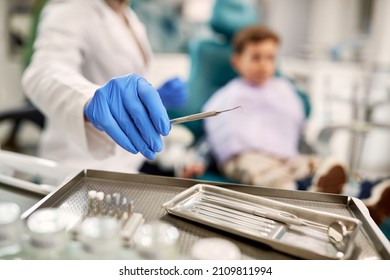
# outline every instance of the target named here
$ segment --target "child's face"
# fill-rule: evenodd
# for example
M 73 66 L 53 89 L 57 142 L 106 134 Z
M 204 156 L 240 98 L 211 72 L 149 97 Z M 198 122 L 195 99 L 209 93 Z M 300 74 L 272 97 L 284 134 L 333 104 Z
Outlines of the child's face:
M 252 84 L 257 85 L 262 84 L 275 74 L 275 62 L 278 45 L 273 39 L 268 39 L 263 41 L 259 42 L 248 43 L 244 48 L 241 54 L 235 54 L 232 59 L 233 66 L 243 79 Z

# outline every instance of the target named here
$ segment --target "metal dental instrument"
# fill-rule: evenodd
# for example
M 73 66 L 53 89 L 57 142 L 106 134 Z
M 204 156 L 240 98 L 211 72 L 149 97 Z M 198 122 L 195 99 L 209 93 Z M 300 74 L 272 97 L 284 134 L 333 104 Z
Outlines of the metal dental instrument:
M 273 228 L 278 225 L 276 223 L 274 220 L 267 219 L 238 211 L 236 210 L 230 209 L 213 204 L 205 202 L 198 203 L 198 206 L 199 205 L 208 207 L 212 212 L 214 208 L 217 212 L 224 212 L 225 214 L 237 216 L 240 219 L 247 221 L 249 221 L 261 224 L 270 228 Z
M 291 213 L 262 206 L 260 207 L 256 207 L 241 205 L 233 201 L 229 202 L 223 199 L 219 199 L 207 197 L 202 200 L 205 201 L 210 201 L 210 203 L 231 209 L 240 211 L 257 216 L 270 219 L 287 224 L 289 226 L 293 225 L 300 226 L 305 226 L 317 228 L 323 230 L 327 232 L 328 239 L 333 246 L 338 249 L 340 253 L 345 253 L 347 246 L 349 235 L 346 225 L 341 221 L 337 221 L 333 222 L 328 226 L 311 221 L 302 219 L 295 215 Z
M 330 241 L 339 251 L 339 253 L 343 253 L 343 254 L 347 251 L 350 237 L 350 235 L 345 224 L 344 223 L 340 221 L 336 221 L 329 225 L 327 233 Z
M 255 228 L 259 227 L 263 229 L 265 231 L 270 233 L 271 229 L 267 224 L 261 223 L 257 223 L 256 221 L 246 220 L 239 216 L 235 216 L 225 212 L 214 209 L 203 205 L 199 204 L 194 206 L 194 208 L 198 210 L 198 211 L 209 212 L 209 213 L 219 217 L 224 217 L 222 218 L 227 219 L 230 221 L 234 223 L 240 223 L 249 227 L 255 227 Z
M 204 211 L 200 209 L 191 209 L 187 211 L 189 211 L 194 213 L 197 214 L 203 215 L 209 218 L 215 219 L 218 221 L 222 221 L 239 226 L 243 227 L 243 226 L 248 228 L 254 230 L 258 231 L 259 234 L 263 236 L 268 236 L 268 235 L 271 230 L 267 228 L 260 226 L 251 225 L 250 223 L 244 223 L 241 221 L 237 220 L 233 220 L 225 216 L 220 215 L 208 211 Z
M 225 201 L 221 199 L 217 199 L 209 197 L 207 197 L 202 200 L 221 206 L 246 213 L 280 222 L 287 224 L 294 225 L 310 225 L 315 226 L 317 225 L 312 225 L 310 221 L 303 220 L 299 218 L 294 214 L 279 210 L 277 210 L 262 206 L 256 207 L 256 208 L 251 206 L 241 205 L 233 201 L 231 202 Z M 324 225 L 320 224 L 317 226 L 324 229 L 328 229 Z
M 182 117 L 177 118 L 170 120 L 171 124 L 178 124 L 186 122 L 194 121 L 203 119 L 211 117 L 217 116 L 222 113 L 232 111 L 237 109 L 240 108 L 245 112 L 248 113 L 240 106 L 238 106 L 236 107 L 224 110 L 212 111 L 194 114 Z

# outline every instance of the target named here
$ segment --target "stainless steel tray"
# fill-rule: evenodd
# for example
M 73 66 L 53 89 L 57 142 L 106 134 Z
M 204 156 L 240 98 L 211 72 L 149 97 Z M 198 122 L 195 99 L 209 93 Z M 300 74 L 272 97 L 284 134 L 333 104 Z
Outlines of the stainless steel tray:
M 268 245 L 275 249 L 306 259 L 348 259 L 352 254 L 354 247 L 354 240 L 362 223 L 356 219 L 339 215 L 309 209 L 265 198 L 206 184 L 197 184 L 177 195 L 171 200 L 162 205 L 169 213 L 251 239 Z
M 284 191 L 268 188 L 191 180 L 135 174 L 128 174 L 91 170 L 84 170 L 73 178 L 48 195 L 24 213 L 22 218 L 27 219 L 35 210 L 46 207 L 57 207 L 62 211 L 80 217 L 88 207 L 87 193 L 91 190 L 95 190 L 110 193 L 118 192 L 129 198 L 134 200 L 135 212 L 142 213 L 146 221 L 161 220 L 176 226 L 181 234 L 178 241 L 180 253 L 188 255 L 193 244 L 202 237 L 217 237 L 224 238 L 234 243 L 240 248 L 243 259 L 296 259 L 296 256 L 276 250 L 265 244 L 243 237 L 172 215 L 168 214 L 162 205 L 187 189 L 198 183 L 222 186 L 228 189 L 258 196 L 289 204 L 358 219 L 363 223 L 355 238 L 355 248 L 350 259 L 390 259 L 390 243 L 370 217 L 367 209 L 359 199 L 347 196 L 297 191 Z

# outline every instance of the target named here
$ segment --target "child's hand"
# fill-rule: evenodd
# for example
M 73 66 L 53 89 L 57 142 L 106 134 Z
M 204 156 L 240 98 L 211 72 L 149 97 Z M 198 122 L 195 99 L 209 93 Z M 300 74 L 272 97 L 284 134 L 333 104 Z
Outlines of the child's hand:
M 180 175 L 180 177 L 185 178 L 191 178 L 198 177 L 204 174 L 205 170 L 205 166 L 204 163 L 200 162 L 196 162 L 188 166 L 186 166 L 182 171 Z

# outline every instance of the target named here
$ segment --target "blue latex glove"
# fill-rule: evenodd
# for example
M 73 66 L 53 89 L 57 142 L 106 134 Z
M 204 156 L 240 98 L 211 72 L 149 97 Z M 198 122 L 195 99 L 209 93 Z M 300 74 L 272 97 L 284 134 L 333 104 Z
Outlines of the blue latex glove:
M 162 101 L 165 107 L 169 109 L 178 108 L 182 106 L 186 103 L 188 96 L 188 92 L 187 87 L 184 81 L 179 78 L 175 77 L 175 78 L 170 79 L 158 88 L 158 91 L 160 95 Z
M 154 159 L 157 152 L 162 151 L 162 140 L 160 135 L 167 136 L 171 127 L 167 113 L 156 90 L 144 79 L 134 74 L 113 79 L 97 90 L 92 98 L 85 107 L 84 112 L 87 119 L 92 122 L 95 127 L 106 132 L 114 141 L 126 150 L 135 154 L 139 152 L 148 159 Z

